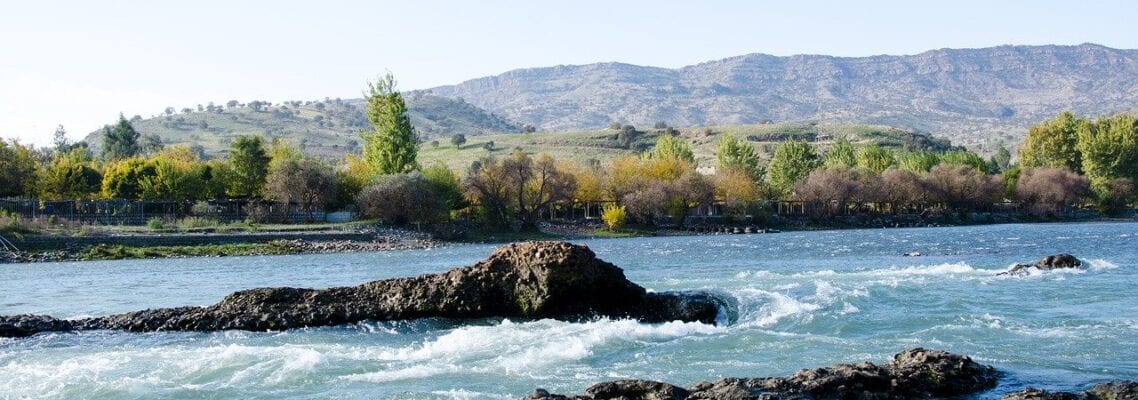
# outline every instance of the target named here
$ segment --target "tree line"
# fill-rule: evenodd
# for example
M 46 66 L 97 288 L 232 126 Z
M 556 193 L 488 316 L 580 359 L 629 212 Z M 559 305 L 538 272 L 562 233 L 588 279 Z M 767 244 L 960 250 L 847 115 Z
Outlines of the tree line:
M 897 151 L 871 144 L 858 145 L 843 139 L 823 146 L 801 141 L 784 141 L 777 146 L 769 160 L 764 160 L 751 142 L 725 134 L 719 138 L 713 174 L 699 173 L 692 148 L 675 130 L 663 131 L 653 147 L 642 153 L 632 153 L 603 164 L 595 160 L 578 164 L 516 149 L 506 157 L 486 156 L 459 172 L 440 164 L 423 167 L 417 161 L 418 135 L 407 116 L 405 105 L 390 73 L 367 87 L 367 117 L 373 129 L 361 132 L 363 154 L 349 155 L 338 165 L 304 155 L 299 149 L 281 141 L 266 143 L 257 136 L 239 136 L 231 144 L 227 159 L 204 160 L 186 147 L 144 150 L 130 122 L 123 118 L 103 130 L 103 143 L 97 157 L 84 145 L 57 141 L 55 149 L 39 150 L 13 141 L 0 141 L 0 196 L 51 199 L 93 199 L 102 198 L 156 200 L 263 199 L 295 203 L 310 217 L 321 209 L 356 209 L 362 216 L 396 224 L 428 224 L 462 218 L 495 229 L 535 230 L 542 217 L 563 207 L 605 203 L 605 220 L 615 227 L 627 221 L 649 226 L 663 220 L 682 225 L 691 210 L 715 206 L 728 221 L 749 222 L 770 212 L 770 200 L 798 202 L 816 218 L 852 213 L 967 212 L 981 210 L 1003 200 L 1023 203 L 1032 214 L 1054 215 L 1071 206 L 1090 204 L 1105 212 L 1119 211 L 1135 200 L 1134 180 L 1138 178 L 1138 127 L 1133 116 L 1122 115 L 1091 120 L 1065 113 L 1031 128 L 1014 164 L 1006 148 L 987 159 L 965 149 L 941 151 Z

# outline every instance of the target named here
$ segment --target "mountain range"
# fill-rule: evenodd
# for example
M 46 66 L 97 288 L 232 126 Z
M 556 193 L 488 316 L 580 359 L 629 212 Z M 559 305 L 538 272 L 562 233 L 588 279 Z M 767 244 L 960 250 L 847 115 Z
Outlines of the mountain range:
M 660 121 L 679 127 L 801 121 L 880 124 L 928 132 L 963 144 L 980 144 L 998 141 L 1019 142 L 1028 127 L 1067 109 L 1089 117 L 1131 111 L 1138 107 L 1138 50 L 1122 50 L 1091 44 L 1072 46 L 1004 46 L 975 49 L 942 49 L 904 56 L 836 57 L 821 55 L 778 56 L 750 54 L 673 69 L 611 63 L 521 69 L 428 90 L 433 95 L 460 99 L 520 124 L 531 124 L 544 131 L 582 130 L 606 126 L 613 122 L 648 126 Z

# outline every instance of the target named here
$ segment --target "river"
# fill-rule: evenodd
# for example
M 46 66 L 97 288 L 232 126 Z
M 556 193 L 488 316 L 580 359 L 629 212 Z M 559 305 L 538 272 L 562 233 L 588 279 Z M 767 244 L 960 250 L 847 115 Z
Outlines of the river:
M 727 376 L 776 376 L 841 362 L 884 362 L 902 349 L 920 346 L 965 354 L 1005 372 L 999 387 L 976 398 L 993 398 L 1027 386 L 1081 391 L 1086 383 L 1114 379 L 1138 380 L 1138 223 L 1086 223 L 796 232 L 773 234 L 582 240 L 602 258 L 622 267 L 629 279 L 653 290 L 711 290 L 736 304 L 718 325 L 691 323 L 640 324 L 632 321 L 603 319 L 585 323 L 491 319 L 468 321 L 429 320 L 369 323 L 281 332 L 135 333 L 104 331 L 40 335 L 19 339 L 0 339 L 0 399 L 42 398 L 55 399 L 215 398 L 518 399 L 539 386 L 557 393 L 580 393 L 593 382 L 626 378 L 663 380 L 683 386 Z M 470 264 L 489 255 L 493 245 L 462 245 L 436 249 L 339 254 L 20 264 L 0 264 L 0 315 L 31 313 L 70 318 L 104 315 L 147 308 L 213 304 L 232 291 L 265 286 L 330 287 L 440 271 Z M 1073 253 L 1086 263 L 1082 270 L 1037 272 L 1026 276 L 996 276 L 1011 265 L 1061 252 Z

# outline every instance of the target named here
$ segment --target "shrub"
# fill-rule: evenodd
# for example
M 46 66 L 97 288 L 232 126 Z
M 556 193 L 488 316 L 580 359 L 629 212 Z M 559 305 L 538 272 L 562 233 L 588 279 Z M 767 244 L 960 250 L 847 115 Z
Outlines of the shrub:
M 624 206 L 619 206 L 614 203 L 610 203 L 605 205 L 602 212 L 602 220 L 606 226 L 611 231 L 618 231 L 624 226 L 626 219 L 626 211 Z

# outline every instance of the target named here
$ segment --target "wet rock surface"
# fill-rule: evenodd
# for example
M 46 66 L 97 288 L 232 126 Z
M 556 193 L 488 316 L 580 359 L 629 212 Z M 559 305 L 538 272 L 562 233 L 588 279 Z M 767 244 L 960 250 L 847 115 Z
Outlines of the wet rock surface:
M 1060 254 L 1047 256 L 1033 264 L 1017 264 L 1007 271 L 999 274 L 1002 275 L 1024 275 L 1030 273 L 1031 270 L 1049 270 L 1058 269 L 1079 268 L 1082 264 L 1081 260 L 1069 254 L 1063 253 Z
M 1131 381 L 1116 381 L 1097 384 L 1085 392 L 1077 393 L 1059 391 L 1055 392 L 1035 388 L 1031 388 L 1003 396 L 1002 400 L 1134 400 L 1138 399 L 1138 383 Z
M 27 336 L 36 332 L 90 329 L 114 329 L 140 332 L 149 331 L 283 330 L 293 328 L 337 325 L 367 320 L 401 320 L 431 317 L 454 318 L 483 318 L 487 317 L 585 319 L 600 317 L 631 318 L 646 322 L 660 322 L 676 320 L 714 323 L 719 307 L 719 300 L 706 293 L 651 293 L 626 279 L 621 269 L 598 258 L 585 246 L 559 242 L 524 242 L 500 246 L 490 257 L 469 267 L 455 269 L 442 273 L 369 282 L 358 286 L 321 289 L 289 288 L 263 288 L 234 292 L 213 306 L 151 309 L 83 320 L 59 320 L 45 316 L 0 317 L 0 336 Z
M 939 398 L 973 394 L 996 386 L 998 374 L 992 367 L 976 363 L 968 357 L 937 350 L 914 348 L 897 354 L 889 364 L 880 366 L 868 362 L 857 364 L 841 364 L 830 367 L 804 370 L 787 377 L 749 378 L 727 378 L 712 382 L 702 382 L 685 389 L 661 382 L 634 380 L 601 383 L 588 388 L 585 395 L 567 396 L 552 394 L 540 389 L 530 395 L 529 399 L 592 399 L 663 400 L 706 399 L 733 400 L 756 399 L 898 399 Z

